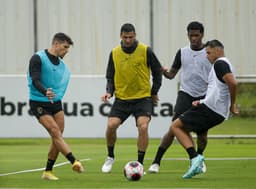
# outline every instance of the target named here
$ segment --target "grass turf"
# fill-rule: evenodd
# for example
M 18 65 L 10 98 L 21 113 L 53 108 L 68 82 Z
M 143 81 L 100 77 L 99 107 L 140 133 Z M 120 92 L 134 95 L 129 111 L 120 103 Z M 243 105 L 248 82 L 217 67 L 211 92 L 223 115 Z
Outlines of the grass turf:
M 74 154 L 80 159 L 89 158 L 92 160 L 82 162 L 86 168 L 85 172 L 81 174 L 74 173 L 71 169 L 71 165 L 67 164 L 54 169 L 54 173 L 61 179 L 57 181 L 47 181 L 40 179 L 42 171 L 23 173 L 4 176 L 0 176 L 0 188 L 96 188 L 184 188 L 214 188 L 218 189 L 231 188 L 247 188 L 251 189 L 255 187 L 254 183 L 256 178 L 255 174 L 256 166 L 256 139 L 210 139 L 205 153 L 207 168 L 206 173 L 187 180 L 182 179 L 181 176 L 187 171 L 189 163 L 187 159 L 187 155 L 182 147 L 175 141 L 171 148 L 167 151 L 161 164 L 160 174 L 151 174 L 147 173 L 140 181 L 136 182 L 127 181 L 123 175 L 123 167 L 127 161 L 137 159 L 136 139 L 118 139 L 115 150 L 116 154 L 116 161 L 113 167 L 111 174 L 101 174 L 101 167 L 106 155 L 105 139 L 94 139 L 65 139 L 70 145 Z M 0 139 L 0 147 L 1 151 L 0 160 L 1 164 L 0 169 L 0 174 L 39 168 L 43 168 L 46 162 L 49 139 Z M 242 120 L 236 118 L 224 123 L 220 126 L 213 129 L 211 134 L 242 134 L 256 134 L 256 128 L 252 126 L 255 120 Z M 160 141 L 159 139 L 150 139 L 149 147 L 146 155 L 144 165 L 146 171 L 153 159 Z M 61 154 L 56 163 L 65 162 L 66 160 Z M 232 158 L 230 159 L 221 159 L 223 158 Z

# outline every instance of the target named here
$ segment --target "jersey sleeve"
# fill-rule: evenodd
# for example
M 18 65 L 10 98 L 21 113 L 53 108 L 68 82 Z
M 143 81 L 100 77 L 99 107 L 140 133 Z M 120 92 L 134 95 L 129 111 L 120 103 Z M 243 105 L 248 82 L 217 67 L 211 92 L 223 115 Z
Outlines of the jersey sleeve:
M 36 89 L 42 93 L 42 94 L 46 95 L 46 90 L 42 84 L 40 79 L 41 77 L 41 60 L 39 56 L 40 55 L 35 54 L 31 57 L 29 65 L 29 73 L 32 80 L 32 83 Z
M 114 75 L 115 71 L 113 59 L 112 55 L 112 51 L 109 56 L 108 64 L 106 74 L 107 83 L 106 88 L 107 93 L 111 93 L 109 94 L 113 95 L 115 89 L 114 84 Z
M 231 73 L 231 70 L 228 64 L 227 62 L 226 64 L 226 62 L 222 60 L 219 60 L 215 62 L 214 65 L 214 69 L 217 77 L 220 81 L 224 83 L 224 80 L 222 79 L 225 74 L 230 73 Z
M 148 65 L 150 66 L 152 75 L 153 85 L 152 83 L 151 93 L 152 95 L 156 95 L 158 92 L 161 86 L 162 82 L 162 74 L 161 69 L 162 67 L 158 59 L 155 54 L 149 46 L 147 49 L 147 57 Z
M 179 70 L 181 67 L 181 49 L 179 49 L 176 54 L 172 65 L 171 67 L 177 70 Z

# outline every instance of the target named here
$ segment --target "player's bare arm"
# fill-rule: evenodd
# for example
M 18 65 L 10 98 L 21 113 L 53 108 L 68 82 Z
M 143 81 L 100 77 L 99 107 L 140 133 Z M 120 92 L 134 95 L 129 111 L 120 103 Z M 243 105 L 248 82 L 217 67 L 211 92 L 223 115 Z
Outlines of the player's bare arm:
M 228 85 L 231 99 L 231 103 L 230 110 L 234 115 L 238 115 L 239 113 L 239 111 L 235 103 L 236 95 L 237 82 L 236 81 L 233 74 L 232 73 L 228 73 L 223 76 L 223 79 L 227 85 Z
M 162 71 L 164 76 L 168 79 L 173 79 L 176 75 L 177 74 L 178 70 L 172 67 L 172 69 L 171 67 L 169 71 L 168 72 L 168 68 L 164 67 L 162 67 Z

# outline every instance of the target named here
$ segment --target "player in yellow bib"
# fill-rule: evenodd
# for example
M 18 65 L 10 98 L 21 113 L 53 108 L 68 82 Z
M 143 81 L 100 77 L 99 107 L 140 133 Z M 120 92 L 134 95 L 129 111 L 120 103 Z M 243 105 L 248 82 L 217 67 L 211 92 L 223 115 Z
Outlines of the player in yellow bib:
M 153 104 L 158 103 L 158 96 L 157 94 L 160 88 L 162 80 L 161 64 L 160 63 L 150 47 L 136 40 L 136 34 L 134 26 L 128 23 L 122 26 L 120 34 L 121 40 L 121 44 L 114 48 L 111 52 L 109 58 L 106 75 L 107 82 L 106 93 L 101 97 L 104 102 L 107 102 L 110 97 L 115 96 L 115 99 L 108 118 L 106 133 L 106 139 L 108 155 L 104 164 L 102 167 L 102 173 L 110 173 L 114 162 L 114 147 L 117 137 L 116 131 L 121 124 L 131 115 L 135 117 L 138 134 L 137 146 L 138 150 L 138 161 L 143 164 L 145 154 L 148 144 L 148 126 L 150 121 L 153 108 Z M 152 87 L 150 80 L 152 74 Z

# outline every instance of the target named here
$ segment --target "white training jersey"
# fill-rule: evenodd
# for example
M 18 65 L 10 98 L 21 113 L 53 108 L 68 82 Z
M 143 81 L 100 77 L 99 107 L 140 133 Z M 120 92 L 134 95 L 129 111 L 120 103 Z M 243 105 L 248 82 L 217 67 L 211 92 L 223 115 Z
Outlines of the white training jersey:
M 209 73 L 212 67 L 212 65 L 207 58 L 207 54 L 205 48 L 201 50 L 197 51 L 192 50 L 189 46 L 185 46 L 187 47 L 181 48 L 181 81 L 180 90 L 185 92 L 193 97 L 197 97 L 204 96 L 206 93 Z
M 230 104 L 231 102 L 229 89 L 227 84 L 220 81 L 217 77 L 215 72 L 214 65 L 209 75 L 208 83 L 208 87 L 206 95 L 206 97 L 202 100 L 199 102 L 203 103 L 212 110 L 217 113 L 221 115 L 225 118 L 227 119 L 229 115 Z M 227 58 L 225 57 L 220 57 L 222 58 L 218 58 L 215 62 L 219 60 L 221 60 L 225 62 L 229 65 L 231 71 L 233 74 L 233 68 L 231 64 Z

